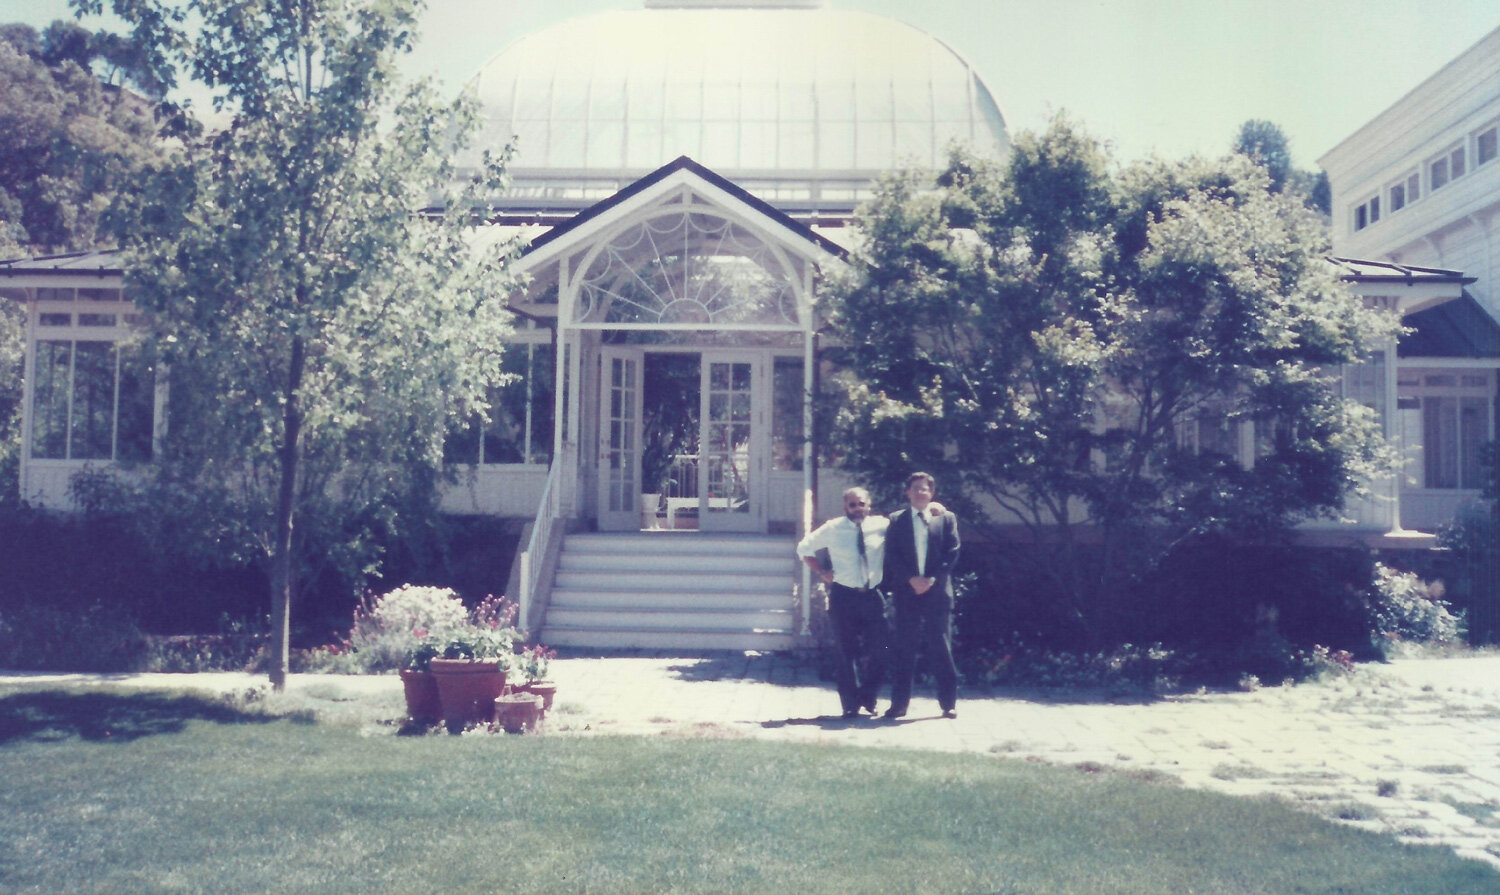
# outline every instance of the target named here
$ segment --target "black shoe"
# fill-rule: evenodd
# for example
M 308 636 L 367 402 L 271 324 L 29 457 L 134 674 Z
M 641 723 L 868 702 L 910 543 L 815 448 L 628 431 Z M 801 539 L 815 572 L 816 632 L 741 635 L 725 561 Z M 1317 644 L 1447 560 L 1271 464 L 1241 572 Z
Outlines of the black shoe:
M 844 720 L 853 720 L 859 718 L 859 711 L 855 709 L 843 711 L 841 718 Z
M 861 708 L 872 716 L 878 715 L 876 708 L 877 700 L 873 698 L 862 704 Z
M 900 710 L 893 708 L 889 708 L 881 717 L 885 720 L 893 720 L 901 718 L 905 716 L 906 712 L 904 709 Z
M 949 708 L 942 711 L 942 717 L 945 719 L 956 719 L 957 717 L 956 709 Z

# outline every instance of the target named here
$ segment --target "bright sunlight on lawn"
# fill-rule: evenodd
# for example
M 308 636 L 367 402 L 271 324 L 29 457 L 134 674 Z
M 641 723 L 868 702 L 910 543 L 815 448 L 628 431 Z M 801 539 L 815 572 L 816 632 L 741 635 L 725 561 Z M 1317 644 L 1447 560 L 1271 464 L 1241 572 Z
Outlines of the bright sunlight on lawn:
M 553 736 L 395 737 L 389 705 L 236 704 L 204 696 L 35 687 L 10 689 L 0 701 L 0 890 L 47 892 L 195 891 L 232 892 L 788 892 L 1225 893 L 1472 893 L 1500 891 L 1500 873 L 1441 849 L 1405 846 L 1262 801 L 1232 799 L 1111 773 L 1092 773 L 985 757 L 737 741 Z

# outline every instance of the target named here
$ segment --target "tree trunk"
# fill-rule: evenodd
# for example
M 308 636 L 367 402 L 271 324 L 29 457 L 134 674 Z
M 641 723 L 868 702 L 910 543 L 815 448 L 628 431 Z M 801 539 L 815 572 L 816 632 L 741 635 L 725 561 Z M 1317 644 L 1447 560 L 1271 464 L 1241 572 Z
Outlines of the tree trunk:
M 287 387 L 285 409 L 283 414 L 284 440 L 278 454 L 279 477 L 275 524 L 276 532 L 272 558 L 271 587 L 272 620 L 274 626 L 271 668 L 268 676 L 273 689 L 278 692 L 285 690 L 289 668 L 290 646 L 290 619 L 293 585 L 293 536 L 296 484 L 300 461 L 300 431 L 302 424 L 299 397 L 304 360 L 303 342 L 300 337 L 293 340 Z

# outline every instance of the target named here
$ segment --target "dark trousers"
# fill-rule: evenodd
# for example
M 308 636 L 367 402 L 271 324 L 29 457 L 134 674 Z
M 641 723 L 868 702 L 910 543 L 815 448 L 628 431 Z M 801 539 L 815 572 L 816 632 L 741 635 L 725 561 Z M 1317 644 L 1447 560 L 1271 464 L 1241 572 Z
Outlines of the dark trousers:
M 884 680 L 889 662 L 889 628 L 886 618 L 884 597 L 876 590 L 858 590 L 834 583 L 829 585 L 829 611 L 838 646 L 837 685 L 842 711 L 846 713 L 857 711 L 860 706 L 873 706 L 880 686 Z
M 927 594 L 919 596 L 909 591 L 896 593 L 895 602 L 894 659 L 891 710 L 901 713 L 907 711 L 913 685 L 917 651 L 924 651 L 935 678 L 939 707 L 945 711 L 956 708 L 957 672 L 951 649 L 952 597 L 931 589 Z

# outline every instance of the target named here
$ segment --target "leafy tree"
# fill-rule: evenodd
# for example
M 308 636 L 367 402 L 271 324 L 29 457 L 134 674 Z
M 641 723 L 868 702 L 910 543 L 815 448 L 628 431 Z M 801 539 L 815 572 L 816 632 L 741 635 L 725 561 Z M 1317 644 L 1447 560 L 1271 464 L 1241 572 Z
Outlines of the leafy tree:
M 411 0 L 184 0 L 180 4 L 115 0 L 114 11 L 133 25 L 135 46 L 162 48 L 173 67 L 155 63 L 168 84 L 183 70 L 218 93 L 220 107 L 234 114 L 230 127 L 151 173 L 122 219 L 128 281 L 153 324 L 146 343 L 170 370 L 172 412 L 167 453 L 151 483 L 155 499 L 163 525 L 198 528 L 204 539 L 257 554 L 268 569 L 275 649 L 270 681 L 282 688 L 287 673 L 293 593 L 323 556 L 363 569 L 376 562 L 369 536 L 379 527 L 397 525 L 396 506 L 430 506 L 446 423 L 480 407 L 486 389 L 500 380 L 499 351 L 510 320 L 500 296 L 503 247 L 477 261 L 465 242 L 478 192 L 500 188 L 501 165 L 492 162 L 466 196 L 448 193 L 455 178 L 445 156 L 475 122 L 473 104 L 440 104 L 429 84 L 401 85 L 395 64 L 413 44 L 419 5 Z M 416 215 L 437 193 L 447 197 L 441 215 Z
M 1279 126 L 1267 120 L 1251 119 L 1242 124 L 1233 145 L 1233 152 L 1247 157 L 1265 169 L 1270 181 L 1270 190 L 1278 192 L 1289 187 L 1303 196 L 1308 205 L 1326 215 L 1331 211 L 1331 188 L 1325 172 L 1304 171 L 1293 167 L 1290 150 L 1290 141 Z
M 1251 119 L 1242 124 L 1234 143 L 1233 152 L 1246 156 L 1266 170 L 1272 191 L 1280 191 L 1286 183 L 1293 169 L 1288 138 L 1279 126 L 1267 120 Z
M 101 220 L 116 193 L 140 167 L 158 158 L 162 152 L 152 103 L 117 87 L 102 83 L 89 69 L 97 37 L 75 23 L 59 21 L 48 27 L 41 36 L 27 26 L 8 25 L 0 33 L 0 251 L 6 256 L 94 249 L 102 239 Z M 108 42 L 117 54 L 128 54 L 129 42 L 114 36 Z
M 1386 459 L 1373 410 L 1342 399 L 1334 373 L 1395 331 L 1396 322 L 1369 310 L 1343 286 L 1321 256 L 1326 247 L 1320 220 L 1295 197 L 1269 191 L 1266 171 L 1239 158 L 1142 163 L 1117 171 L 1099 144 L 1061 117 L 1040 135 L 1021 135 L 1006 165 L 986 163 L 957 150 L 941 173 L 905 171 L 884 178 L 861 223 L 866 239 L 827 309 L 836 332 L 857 334 L 845 355 L 838 423 L 845 464 L 873 485 L 897 481 L 914 466 L 936 473 L 946 500 L 962 508 L 982 527 L 1019 524 L 1031 533 L 1035 557 L 1082 635 L 1097 643 L 1104 601 L 1180 542 L 1213 532 L 1266 536 L 1309 518 L 1332 515 Z M 1248 468 L 1234 454 L 1233 425 L 1254 426 L 1258 455 Z M 1186 435 L 1201 436 L 1200 450 L 1184 443 Z

